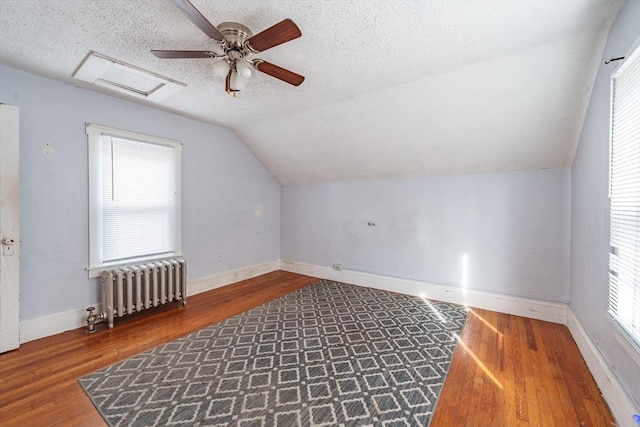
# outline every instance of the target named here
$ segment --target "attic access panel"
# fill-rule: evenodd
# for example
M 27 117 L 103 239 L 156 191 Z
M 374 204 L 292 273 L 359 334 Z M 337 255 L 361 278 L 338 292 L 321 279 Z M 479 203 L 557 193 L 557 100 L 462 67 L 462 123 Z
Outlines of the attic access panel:
M 72 76 L 77 79 L 123 93 L 157 102 L 175 93 L 184 88 L 186 84 L 168 78 L 109 57 L 91 51 Z

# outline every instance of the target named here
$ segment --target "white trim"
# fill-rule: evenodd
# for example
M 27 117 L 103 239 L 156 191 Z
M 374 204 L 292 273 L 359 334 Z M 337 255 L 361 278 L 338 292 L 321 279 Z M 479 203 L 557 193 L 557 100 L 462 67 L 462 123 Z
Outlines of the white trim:
M 104 134 L 111 135 L 126 139 L 170 147 L 180 150 L 182 149 L 183 143 L 180 141 L 170 139 L 131 131 L 105 126 L 93 123 L 86 123 L 85 130 L 87 135 L 98 138 Z
M 211 275 L 188 282 L 187 289 L 187 295 L 189 296 L 204 292 L 231 284 L 240 281 L 245 280 L 275 271 L 279 270 L 279 261 L 272 261 L 241 268 Z
M 182 256 L 182 240 L 181 236 L 182 230 L 182 189 L 182 179 L 181 162 L 183 146 L 182 142 L 150 135 L 108 127 L 92 123 L 85 123 L 88 147 L 89 221 L 89 264 L 87 268 L 89 278 L 97 278 L 105 268 L 154 260 L 157 256 L 145 256 L 129 259 L 124 262 L 103 262 L 103 216 L 102 179 L 103 175 L 102 166 L 102 135 L 110 135 L 129 140 L 171 148 L 175 150 L 174 155 L 176 178 L 175 184 L 176 188 L 175 199 L 176 207 L 174 228 L 175 232 L 175 251 L 163 254 L 160 259 Z
M 631 46 L 626 52 L 623 60 L 622 60 L 616 64 L 614 69 L 611 74 L 612 79 L 616 77 L 624 68 L 628 66 L 629 61 L 632 55 L 635 55 L 636 49 L 640 48 L 640 37 L 638 37 Z
M 20 322 L 20 342 L 24 343 L 75 329 L 86 327 L 87 313 L 85 308 L 80 309 L 57 313 L 35 319 Z M 272 261 L 219 273 L 187 282 L 187 296 L 190 296 L 240 281 L 248 279 L 279 270 L 279 261 Z M 101 312 L 101 304 L 95 304 L 97 313 Z
M 406 294 L 479 308 L 562 324 L 566 324 L 567 304 L 541 300 L 480 291 L 420 281 L 346 270 L 337 271 L 331 268 L 296 262 L 281 260 L 280 266 L 282 270 L 317 277 Z
M 71 330 L 86 326 L 87 311 L 85 307 L 81 309 L 73 310 L 57 313 L 39 318 L 20 322 L 20 338 L 21 344 L 38 339 L 54 335 Z M 101 312 L 101 304 L 96 304 L 96 312 Z
M 187 295 L 191 296 L 217 288 L 279 270 L 294 272 L 311 276 L 344 282 L 444 301 L 542 320 L 566 324 L 567 305 L 561 303 L 469 290 L 465 291 L 459 288 L 418 281 L 344 270 L 336 271 L 330 268 L 282 260 L 262 263 L 215 274 L 189 281 L 187 285 Z M 20 322 L 21 343 L 53 335 L 70 330 L 84 327 L 86 323 L 86 307 Z M 96 304 L 96 311 L 100 312 L 100 304 Z
M 0 353 L 18 348 L 20 343 L 19 330 L 20 295 L 20 159 L 20 112 L 18 107 L 0 104 L 0 241 L 5 242 L 0 244 Z
M 567 326 L 592 374 L 604 398 L 608 404 L 619 426 L 623 427 L 628 426 L 628 427 L 637 426 L 632 417 L 634 413 L 640 413 L 640 407 L 637 407 L 620 382 L 610 364 L 605 358 L 589 333 L 571 309 L 569 307 L 567 319 Z
M 631 337 L 628 336 L 626 332 L 615 320 L 611 319 L 612 325 L 612 333 L 614 337 L 620 345 L 640 369 L 640 347 L 636 346 L 635 341 L 633 341 Z

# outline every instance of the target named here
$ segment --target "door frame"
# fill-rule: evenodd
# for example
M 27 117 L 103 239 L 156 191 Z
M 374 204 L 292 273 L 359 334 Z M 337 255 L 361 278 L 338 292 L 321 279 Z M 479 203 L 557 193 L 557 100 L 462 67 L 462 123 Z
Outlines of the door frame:
M 18 348 L 20 344 L 19 301 L 20 246 L 19 229 L 19 111 L 18 107 L 0 104 L 0 353 Z

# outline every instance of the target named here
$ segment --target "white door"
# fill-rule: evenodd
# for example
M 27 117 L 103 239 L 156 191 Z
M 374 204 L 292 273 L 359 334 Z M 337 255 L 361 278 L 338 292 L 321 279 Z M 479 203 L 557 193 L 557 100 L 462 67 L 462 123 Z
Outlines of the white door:
M 20 343 L 19 338 L 19 111 L 17 107 L 0 104 L 0 269 L 0 353 L 18 348 Z

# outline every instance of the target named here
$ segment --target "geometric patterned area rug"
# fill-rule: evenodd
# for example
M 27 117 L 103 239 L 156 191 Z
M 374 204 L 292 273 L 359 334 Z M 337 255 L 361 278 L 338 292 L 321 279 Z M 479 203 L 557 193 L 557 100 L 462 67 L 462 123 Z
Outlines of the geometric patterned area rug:
M 466 307 L 326 280 L 322 280 L 307 287 L 81 378 L 79 382 L 110 426 L 374 426 L 425 426 L 429 424 L 461 331 L 468 315 Z

